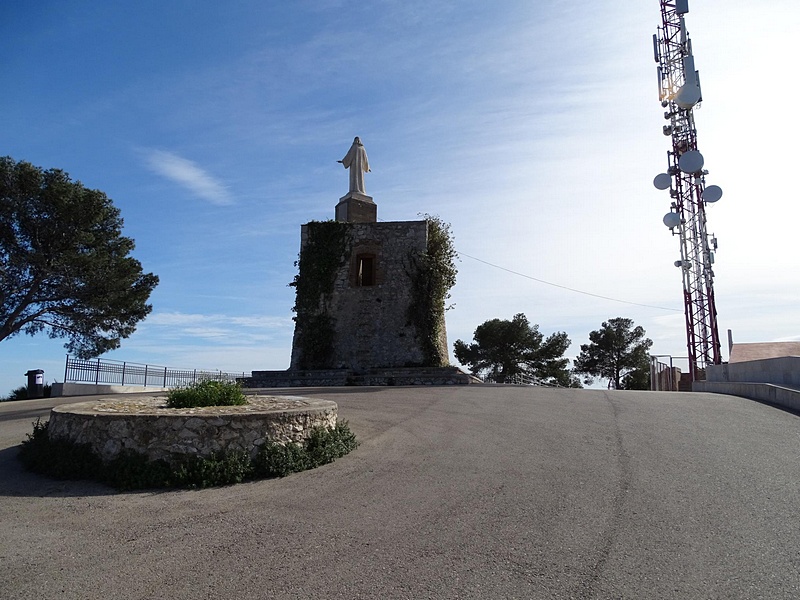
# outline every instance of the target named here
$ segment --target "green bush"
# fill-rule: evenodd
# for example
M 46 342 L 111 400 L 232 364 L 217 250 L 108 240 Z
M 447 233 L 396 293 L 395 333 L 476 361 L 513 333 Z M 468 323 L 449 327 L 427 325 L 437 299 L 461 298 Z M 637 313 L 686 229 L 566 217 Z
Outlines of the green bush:
M 202 488 L 232 484 L 250 480 L 274 477 L 282 477 L 329 463 L 347 454 L 359 445 L 345 420 L 332 428 L 314 428 L 304 444 L 266 442 L 252 461 L 245 452 L 233 452 L 205 458 L 192 456 L 172 466 L 164 460 L 151 461 L 143 454 L 127 451 L 105 464 L 88 446 L 59 440 L 49 440 L 48 423 L 36 420 L 33 431 L 23 443 L 19 456 L 24 467 L 30 471 L 60 479 L 85 479 L 99 481 L 121 490 L 157 488 Z
M 176 467 L 173 473 L 174 480 L 173 487 L 202 488 L 240 483 L 252 478 L 253 469 L 249 456 L 244 452 L 232 452 L 227 454 L 218 454 L 209 458 L 191 457 Z
M 307 449 L 298 444 L 291 443 L 283 444 L 268 442 L 261 449 L 253 462 L 255 473 L 261 477 L 284 477 L 294 472 L 299 472 L 310 468 L 307 458 Z
M 87 477 L 107 484 L 119 490 L 130 490 L 154 488 L 175 487 L 176 478 L 173 468 L 164 460 L 150 461 L 146 455 L 129 450 L 125 450 L 113 460 L 101 465 L 100 469 L 94 477 Z
M 28 399 L 28 390 L 27 386 L 20 386 L 9 393 L 6 397 L 0 398 L 0 402 L 7 401 L 11 401 L 24 400 Z M 46 383 L 43 387 L 43 397 L 47 398 L 51 397 L 52 386 Z
M 337 458 L 347 454 L 358 446 L 355 436 L 350 430 L 346 421 L 341 421 L 336 424 L 334 428 L 327 428 L 319 427 L 312 430 L 308 439 L 305 444 L 305 448 L 311 468 L 332 462 Z
M 33 433 L 27 435 L 27 439 L 23 442 L 19 455 L 20 460 L 26 469 L 58 479 L 90 479 L 103 469 L 102 461 L 92 451 L 88 444 L 79 444 L 58 440 L 50 440 L 48 432 L 49 421 L 42 422 L 39 418 L 33 425 Z
M 227 406 L 248 404 L 239 384 L 235 382 L 211 380 L 202 380 L 187 386 L 170 390 L 167 396 L 167 405 L 171 408 L 190 408 L 210 406 Z
M 9 401 L 24 400 L 28 398 L 27 390 L 27 386 L 20 386 L 9 393 L 6 397 L 2 398 L 2 401 Z
M 304 444 L 282 444 L 274 442 L 266 442 L 254 460 L 254 472 L 261 477 L 283 477 L 292 473 L 314 468 L 331 462 L 357 448 L 358 444 L 346 421 L 339 421 L 334 428 L 315 427 Z

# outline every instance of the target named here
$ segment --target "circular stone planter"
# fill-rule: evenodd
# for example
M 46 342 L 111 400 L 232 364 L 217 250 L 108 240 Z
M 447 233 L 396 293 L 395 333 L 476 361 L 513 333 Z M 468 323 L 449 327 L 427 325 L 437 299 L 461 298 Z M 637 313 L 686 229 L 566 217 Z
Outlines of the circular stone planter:
M 161 459 L 174 463 L 188 456 L 209 457 L 215 453 L 246 452 L 252 459 L 266 441 L 284 443 L 305 441 L 314 427 L 332 427 L 336 425 L 338 406 L 332 401 L 299 397 L 255 396 L 247 396 L 248 404 L 240 406 L 223 406 L 177 409 L 167 407 L 165 397 L 157 396 L 130 398 L 110 397 L 55 407 L 51 411 L 48 432 L 50 439 L 90 445 L 91 449 L 104 461 L 110 461 L 126 450 L 144 454 L 151 460 Z

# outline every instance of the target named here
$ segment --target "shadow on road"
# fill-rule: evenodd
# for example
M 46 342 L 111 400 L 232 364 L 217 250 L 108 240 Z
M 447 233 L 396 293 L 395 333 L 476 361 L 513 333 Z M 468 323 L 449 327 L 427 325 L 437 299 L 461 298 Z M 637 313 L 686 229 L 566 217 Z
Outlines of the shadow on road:
M 113 488 L 97 483 L 88 481 L 58 480 L 32 473 L 25 470 L 17 458 L 21 445 L 0 450 L 0 471 L 3 475 L 0 479 L 0 497 L 64 497 L 104 496 L 118 494 Z

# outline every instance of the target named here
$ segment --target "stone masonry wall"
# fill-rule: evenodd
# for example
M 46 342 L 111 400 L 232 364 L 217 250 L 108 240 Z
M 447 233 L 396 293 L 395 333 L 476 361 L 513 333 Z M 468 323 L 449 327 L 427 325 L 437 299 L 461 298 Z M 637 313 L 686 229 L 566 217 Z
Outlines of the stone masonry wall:
M 334 356 L 332 367 L 359 371 L 372 368 L 419 366 L 424 364 L 425 356 L 415 327 L 409 318 L 409 309 L 412 299 L 412 278 L 414 266 L 411 255 L 425 252 L 427 248 L 427 223 L 423 221 L 402 222 L 352 223 L 351 228 L 351 240 L 346 252 L 346 259 L 336 278 L 333 292 L 328 303 L 328 311 L 335 321 Z M 374 257 L 374 285 L 358 286 L 358 259 L 363 256 Z M 293 347 L 291 368 L 298 369 L 301 348 Z M 447 357 L 447 343 L 445 326 L 442 321 L 440 341 Z M 303 226 L 301 244 L 306 240 L 307 227 Z M 298 338 L 295 334 L 295 346 Z
M 462 385 L 482 383 L 479 379 L 453 366 L 440 367 L 368 369 L 357 372 L 346 370 L 313 370 L 301 371 L 297 370 L 277 371 L 253 371 L 251 377 L 239 380 L 245 388 L 321 387 L 345 386 L 400 386 L 423 385 Z
M 164 460 L 174 462 L 187 456 L 209 457 L 215 453 L 246 452 L 252 459 L 267 440 L 280 443 L 301 442 L 309 436 L 312 428 L 319 426 L 329 428 L 336 425 L 338 407 L 334 401 L 288 397 L 257 397 L 253 396 L 247 406 L 209 407 L 193 409 L 169 409 L 164 407 L 164 399 L 156 397 L 132 400 L 93 401 L 60 406 L 52 410 L 47 431 L 52 440 L 60 439 L 79 444 L 89 444 L 94 452 L 104 461 L 110 461 L 126 450 L 144 454 L 151 460 Z

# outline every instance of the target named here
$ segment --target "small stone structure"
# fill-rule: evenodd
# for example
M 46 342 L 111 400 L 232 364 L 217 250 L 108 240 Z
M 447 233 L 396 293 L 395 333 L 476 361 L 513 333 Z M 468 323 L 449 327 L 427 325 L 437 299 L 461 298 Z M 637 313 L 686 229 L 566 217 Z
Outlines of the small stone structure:
M 248 404 L 240 406 L 223 406 L 176 409 L 167 407 L 165 396 L 152 396 L 120 399 L 116 397 L 59 406 L 52 409 L 48 429 L 50 439 L 89 445 L 103 461 L 111 461 L 126 449 L 143 454 L 151 460 L 163 460 L 174 463 L 188 456 L 209 457 L 216 453 L 245 452 L 254 457 L 266 440 L 282 443 L 301 442 L 307 438 L 314 427 L 332 427 L 336 425 L 338 407 L 334 401 L 296 397 L 257 396 L 248 396 Z

